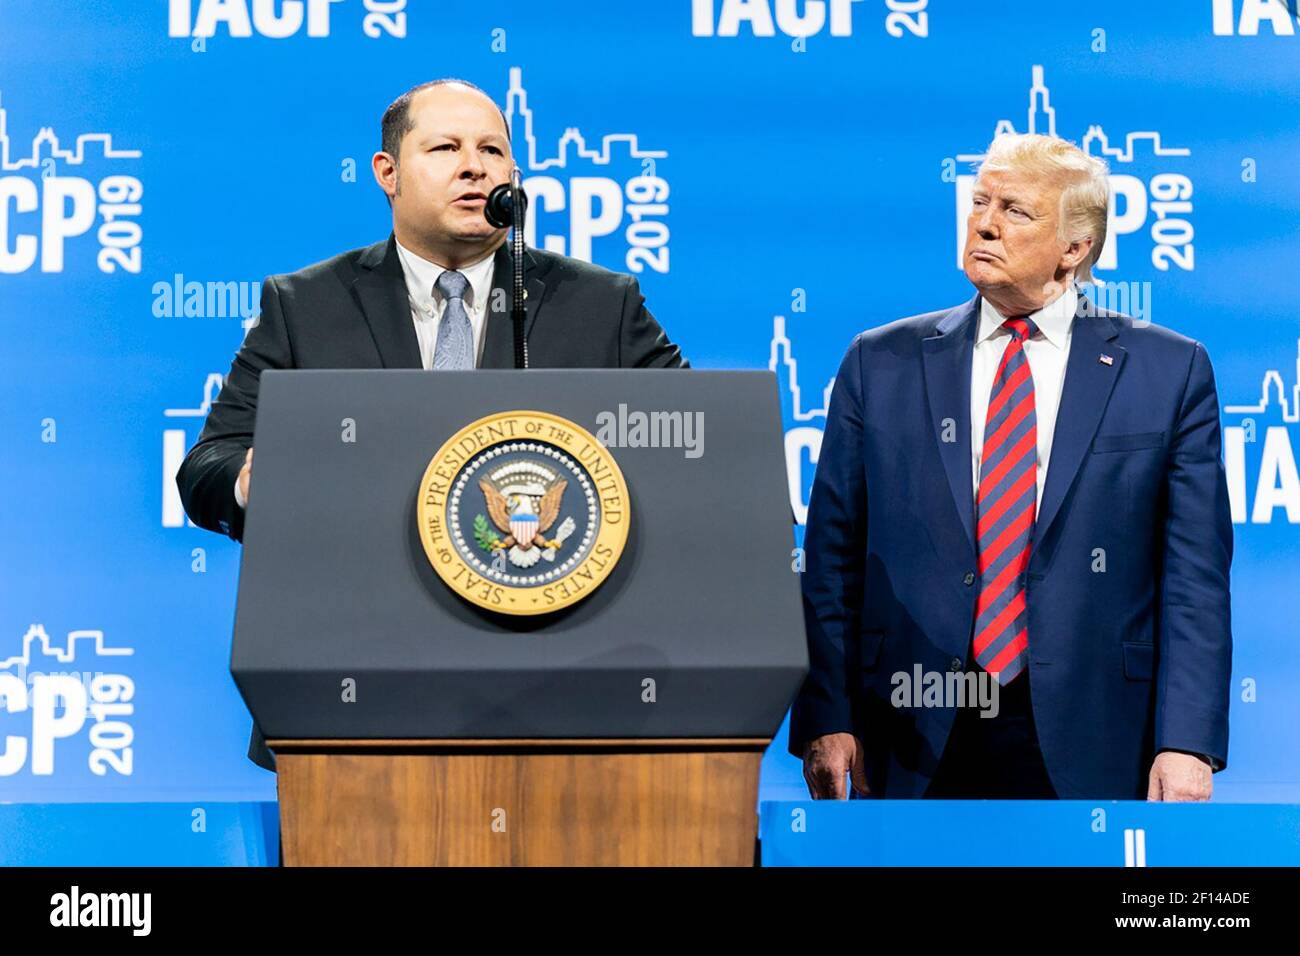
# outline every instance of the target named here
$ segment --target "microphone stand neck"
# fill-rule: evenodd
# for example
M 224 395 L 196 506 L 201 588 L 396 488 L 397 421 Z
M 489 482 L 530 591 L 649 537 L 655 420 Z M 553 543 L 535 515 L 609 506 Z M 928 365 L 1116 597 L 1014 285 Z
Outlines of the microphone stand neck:
M 512 306 L 511 312 L 513 331 L 515 369 L 528 369 L 527 343 L 525 337 L 524 272 L 524 241 L 526 206 L 516 177 L 511 178 L 513 225 L 511 238 L 513 273 Z

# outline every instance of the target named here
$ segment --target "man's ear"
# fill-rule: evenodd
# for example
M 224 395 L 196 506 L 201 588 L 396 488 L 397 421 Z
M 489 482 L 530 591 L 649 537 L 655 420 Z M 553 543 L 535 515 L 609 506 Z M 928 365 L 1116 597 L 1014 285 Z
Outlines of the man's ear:
M 1061 270 L 1068 271 L 1077 269 L 1090 255 L 1093 244 L 1093 238 L 1089 238 L 1071 243 L 1062 256 L 1060 262 Z
M 384 151 L 378 151 L 372 157 L 372 172 L 377 183 L 389 198 L 390 202 L 392 198 L 398 191 L 398 165 L 394 157 Z

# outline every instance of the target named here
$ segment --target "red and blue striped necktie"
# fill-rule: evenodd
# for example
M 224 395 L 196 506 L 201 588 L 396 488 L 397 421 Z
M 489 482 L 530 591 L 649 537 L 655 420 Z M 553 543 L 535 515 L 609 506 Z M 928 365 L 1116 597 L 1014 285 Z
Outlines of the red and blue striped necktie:
M 993 381 L 985 427 L 976 507 L 978 560 L 980 587 L 976 609 L 973 649 L 977 663 L 1005 686 L 1023 671 L 1028 662 L 1028 645 L 1025 579 L 1035 522 L 1037 495 L 1037 437 L 1034 384 L 1023 348 L 1024 342 L 1038 331 L 1033 322 L 1024 317 L 1006 320 L 1003 325 L 1011 334 Z

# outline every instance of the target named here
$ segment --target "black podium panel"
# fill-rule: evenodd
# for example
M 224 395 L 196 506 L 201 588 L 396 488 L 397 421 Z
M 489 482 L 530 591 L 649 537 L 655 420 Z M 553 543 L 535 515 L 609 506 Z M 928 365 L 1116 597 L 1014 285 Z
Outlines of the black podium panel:
M 798 575 L 792 569 L 793 538 L 776 382 L 772 373 L 663 370 L 560 370 L 439 372 L 306 370 L 263 372 L 256 430 L 255 474 L 245 528 L 231 673 L 267 738 L 435 738 L 768 736 L 775 732 L 807 667 Z M 609 447 L 625 477 L 631 501 L 630 535 L 619 563 L 606 582 L 578 604 L 553 614 L 516 618 L 466 604 L 434 573 L 421 543 L 415 510 L 422 477 L 437 449 L 464 426 L 492 413 L 522 409 L 561 415 L 597 435 L 601 412 L 618 416 L 662 410 L 702 416 L 702 454 L 689 458 L 687 448 Z

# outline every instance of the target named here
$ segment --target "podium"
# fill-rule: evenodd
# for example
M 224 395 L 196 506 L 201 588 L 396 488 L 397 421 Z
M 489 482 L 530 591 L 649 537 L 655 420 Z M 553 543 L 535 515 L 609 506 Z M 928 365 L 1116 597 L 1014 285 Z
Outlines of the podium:
M 285 865 L 752 865 L 756 846 L 758 765 L 807 669 L 777 383 L 771 373 L 667 370 L 385 371 L 296 370 L 262 373 L 256 431 L 257 479 L 246 517 L 231 668 L 237 685 L 276 759 Z

